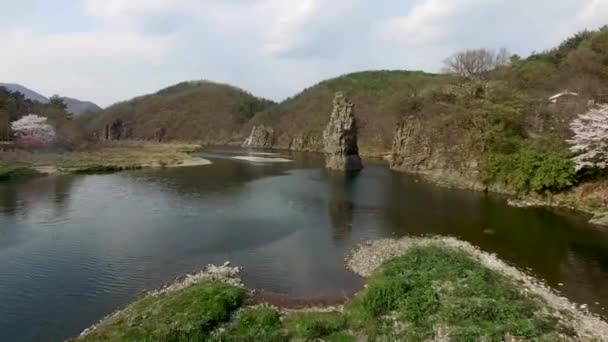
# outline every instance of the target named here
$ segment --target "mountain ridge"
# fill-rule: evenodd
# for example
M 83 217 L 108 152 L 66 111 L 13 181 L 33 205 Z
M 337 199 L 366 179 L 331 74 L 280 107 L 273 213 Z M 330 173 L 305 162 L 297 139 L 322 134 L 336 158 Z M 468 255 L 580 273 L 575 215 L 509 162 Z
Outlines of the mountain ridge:
M 67 107 L 67 111 L 77 116 L 87 113 L 96 114 L 102 112 L 103 108 L 90 101 L 84 101 L 69 97 L 61 97 L 64 101 Z M 3 87 L 11 91 L 16 91 L 24 95 L 26 99 L 39 102 L 45 104 L 49 102 L 49 98 L 29 88 L 17 83 L 0 83 L 0 87 Z

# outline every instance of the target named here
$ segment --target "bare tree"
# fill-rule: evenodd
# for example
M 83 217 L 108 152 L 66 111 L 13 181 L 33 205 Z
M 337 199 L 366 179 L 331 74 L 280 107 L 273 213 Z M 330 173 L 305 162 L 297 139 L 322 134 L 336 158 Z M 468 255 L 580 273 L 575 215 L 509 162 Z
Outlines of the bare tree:
M 476 49 L 459 52 L 448 58 L 444 62 L 445 72 L 454 74 L 468 78 L 483 78 L 490 72 L 499 67 L 504 66 L 509 64 L 509 54 L 507 50 L 503 48 L 498 51 L 487 49 Z

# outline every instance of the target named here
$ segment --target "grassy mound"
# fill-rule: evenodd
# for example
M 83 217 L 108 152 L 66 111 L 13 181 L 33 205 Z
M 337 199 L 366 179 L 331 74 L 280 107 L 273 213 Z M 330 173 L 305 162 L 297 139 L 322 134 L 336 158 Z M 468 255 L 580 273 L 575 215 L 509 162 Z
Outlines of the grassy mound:
M 563 315 L 558 313 L 539 297 L 523 290 L 514 280 L 484 267 L 464 252 L 430 244 L 409 249 L 406 253 L 387 262 L 373 273 L 366 288 L 358 294 L 339 311 L 309 311 L 283 312 L 271 307 L 242 307 L 244 289 L 214 282 L 196 284 L 176 292 L 157 295 L 149 295 L 103 321 L 94 329 L 80 337 L 76 341 L 123 341 L 128 340 L 149 341 L 153 340 L 174 341 L 333 341 L 379 340 L 422 341 L 434 340 L 469 341 L 537 340 L 541 341 L 574 340 L 577 335 Z
M 194 285 L 182 290 L 167 294 L 155 296 L 151 295 L 147 296 L 108 318 L 84 337 L 77 340 L 88 341 L 158 341 L 205 340 L 213 329 L 221 323 L 229 320 L 232 312 L 242 304 L 244 294 L 242 289 L 218 282 L 208 282 Z

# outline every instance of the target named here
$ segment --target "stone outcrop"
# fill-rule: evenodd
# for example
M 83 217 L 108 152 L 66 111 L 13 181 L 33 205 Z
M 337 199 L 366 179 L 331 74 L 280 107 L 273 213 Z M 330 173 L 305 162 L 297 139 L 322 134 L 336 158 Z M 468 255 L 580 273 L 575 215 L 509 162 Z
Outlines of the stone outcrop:
M 271 148 L 273 145 L 274 136 L 274 132 L 273 128 L 264 126 L 263 124 L 259 126 L 254 126 L 249 137 L 245 141 L 243 145 L 244 147 L 265 148 Z
M 431 143 L 429 136 L 423 133 L 422 122 L 413 116 L 407 118 L 402 120 L 398 125 L 395 131 L 392 149 L 391 167 L 397 169 L 414 172 L 426 168 L 432 152 Z
M 333 110 L 330 117 L 329 123 L 323 133 L 324 152 L 326 153 L 326 167 L 333 170 L 352 171 L 361 170 L 363 166 L 358 153 L 357 136 L 357 125 L 354 113 L 354 105 L 347 99 L 343 93 L 339 92 L 335 95 L 333 103 Z
M 113 141 L 126 140 L 132 138 L 132 131 L 125 122 L 121 118 L 117 118 L 110 123 L 105 125 L 103 135 L 103 140 L 108 141 Z
M 465 151 L 461 151 L 462 143 L 450 140 L 445 134 L 436 131 L 420 118 L 413 114 L 402 119 L 395 130 L 390 162 L 391 168 L 398 171 L 420 174 L 429 180 L 440 185 L 460 188 L 480 190 L 487 190 L 486 186 L 482 184 L 479 179 L 478 162 Z
M 300 151 L 317 152 L 323 150 L 323 144 L 322 140 L 318 135 L 314 135 L 310 133 L 306 134 L 300 133 L 291 138 L 289 145 L 289 149 L 295 151 Z

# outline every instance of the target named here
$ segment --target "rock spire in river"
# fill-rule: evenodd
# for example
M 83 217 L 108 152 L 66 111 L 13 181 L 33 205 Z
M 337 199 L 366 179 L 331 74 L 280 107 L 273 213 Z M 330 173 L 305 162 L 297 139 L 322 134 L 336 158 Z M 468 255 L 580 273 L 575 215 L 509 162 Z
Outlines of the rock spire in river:
M 333 102 L 333 110 L 330 117 L 329 123 L 323 133 L 324 152 L 326 153 L 326 167 L 333 170 L 352 171 L 361 170 L 363 166 L 358 153 L 357 136 L 357 125 L 354 113 L 354 106 L 346 97 L 342 92 L 337 92 Z

